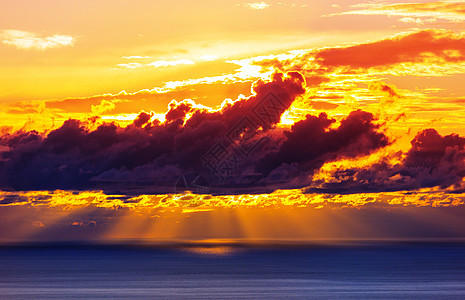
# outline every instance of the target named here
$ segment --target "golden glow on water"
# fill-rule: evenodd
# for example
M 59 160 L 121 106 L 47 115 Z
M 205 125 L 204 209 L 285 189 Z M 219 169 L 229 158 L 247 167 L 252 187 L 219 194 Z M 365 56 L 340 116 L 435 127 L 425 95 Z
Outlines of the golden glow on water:
M 237 253 L 238 250 L 228 246 L 212 246 L 210 247 L 187 247 L 182 249 L 185 251 L 194 254 L 198 255 L 209 256 L 226 256 L 231 255 L 235 253 Z

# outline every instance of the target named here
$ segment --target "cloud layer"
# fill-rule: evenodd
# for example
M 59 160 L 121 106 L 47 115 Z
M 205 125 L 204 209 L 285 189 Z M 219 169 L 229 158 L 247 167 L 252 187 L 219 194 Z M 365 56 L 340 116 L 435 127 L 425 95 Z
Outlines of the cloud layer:
M 276 126 L 284 112 L 289 108 L 296 98 L 305 92 L 305 80 L 298 72 L 291 72 L 285 75 L 277 72 L 269 82 L 259 81 L 254 86 L 254 95 L 234 101 L 225 101 L 220 110 L 213 110 L 197 105 L 192 101 L 172 102 L 163 122 L 153 119 L 151 114 L 142 112 L 129 127 L 122 128 L 112 123 L 103 124 L 92 130 L 92 124 L 76 120 L 68 120 L 59 128 L 45 135 L 32 131 L 3 135 L 1 141 L 4 148 L 0 168 L 1 188 L 17 190 L 82 189 L 95 188 L 114 191 L 163 193 L 172 192 L 182 174 L 197 173 L 207 178 L 213 193 L 233 194 L 247 192 L 253 193 L 273 191 L 278 188 L 291 188 L 308 186 L 313 172 L 326 162 L 343 157 L 354 157 L 366 155 L 389 144 L 389 140 L 376 124 L 372 114 L 358 110 L 343 118 L 340 123 L 324 114 L 317 116 L 309 115 L 287 130 Z
M 465 37 L 445 31 L 431 30 L 424 30 L 418 32 L 387 39 L 375 42 L 348 47 L 323 49 L 316 54 L 316 59 L 322 66 L 333 67 L 347 66 L 353 69 L 378 67 L 391 65 L 399 63 L 408 63 L 423 62 L 434 59 L 446 62 L 459 62 L 465 60 Z
M 298 121 L 288 128 L 279 124 L 284 114 L 289 112 L 296 99 L 313 99 L 307 88 L 335 82 L 333 75 L 337 73 L 355 81 L 365 71 L 389 69 L 400 64 L 456 64 L 465 62 L 465 40 L 463 36 L 449 31 L 424 30 L 364 44 L 295 52 L 287 55 L 263 57 L 256 61 L 248 59 L 248 66 L 256 64 L 264 68 L 285 70 L 289 73 L 275 73 L 268 81 L 260 80 L 253 85 L 253 95 L 249 97 L 240 96 L 235 100 L 225 100 L 220 108 L 216 110 L 197 104 L 193 100 L 172 101 L 164 118 L 156 119 L 154 112 L 141 112 L 130 126 L 123 127 L 114 123 L 96 124 L 96 117 L 85 121 L 70 119 L 60 127 L 46 134 L 26 130 L 1 135 L 0 188 L 7 190 L 101 189 L 110 193 L 158 194 L 178 192 L 183 179 L 194 178 L 198 183 L 184 182 L 184 188 L 194 188 L 201 192 L 221 194 L 266 193 L 279 189 L 306 188 L 308 192 L 348 193 L 411 190 L 431 187 L 461 189 L 461 181 L 465 174 L 463 166 L 463 138 L 456 135 L 442 136 L 433 129 L 423 130 L 412 141 L 411 149 L 399 154 L 400 162 L 393 164 L 389 157 L 367 167 L 344 167 L 333 171 L 332 178 L 322 181 L 314 180 L 313 176 L 324 164 L 344 159 L 355 159 L 369 155 L 391 144 L 395 139 L 388 136 L 377 117 L 367 110 L 356 108 L 331 117 L 327 112 L 310 114 L 304 109 Z M 125 92 L 115 95 L 47 102 L 47 106 L 63 107 L 68 110 L 76 102 L 97 114 L 115 110 L 120 105 L 152 95 L 150 90 L 129 94 Z M 384 104 L 391 104 L 403 97 L 396 88 L 380 82 L 370 82 L 368 89 L 373 93 L 384 94 Z M 320 102 L 321 111 L 333 109 L 336 104 Z M 165 101 L 175 95 L 167 93 Z M 326 93 L 327 99 L 331 99 L 331 93 Z M 326 86 L 328 92 L 335 87 Z
M 201 193 L 224 194 L 267 193 L 280 189 L 304 189 L 311 193 L 342 193 L 379 192 L 433 188 L 461 190 L 465 171 L 465 139 L 455 134 L 443 136 L 433 129 L 422 130 L 411 142 L 411 148 L 404 153 L 398 151 L 399 163 L 391 163 L 391 157 L 384 157 L 376 163 L 362 167 L 341 167 L 332 171 L 331 178 L 313 180 L 313 176 L 324 164 L 344 159 L 357 159 L 372 154 L 389 145 L 394 139 L 387 136 L 374 114 L 359 109 L 337 119 L 330 117 L 325 113 L 314 115 L 308 114 L 288 128 L 276 126 L 295 100 L 306 93 L 305 78 L 299 72 L 276 73 L 267 81 L 259 80 L 253 85 L 253 96 L 224 101 L 220 109 L 216 110 L 196 104 L 193 100 L 171 101 L 163 121 L 155 119 L 153 113 L 141 112 L 130 126 L 121 127 L 113 123 L 95 124 L 95 118 L 86 121 L 68 120 L 61 127 L 46 134 L 26 130 L 1 136 L 0 188 L 4 190 L 41 190 L 72 189 L 76 190 L 99 189 L 110 193 L 133 194 L 155 194 L 176 193 L 186 189 Z M 371 87 L 394 97 L 400 97 L 392 87 L 380 84 Z
M 381 4 L 371 3 L 363 5 L 357 5 L 359 6 L 365 7 L 365 9 L 359 10 L 355 10 L 342 13 L 335 15 L 380 15 L 404 17 L 399 21 L 408 22 L 414 22 L 420 25 L 427 23 L 436 23 L 437 19 L 446 20 L 450 22 L 462 22 L 465 18 L 465 4 L 461 1 L 434 1 L 436 2 L 420 3 Z

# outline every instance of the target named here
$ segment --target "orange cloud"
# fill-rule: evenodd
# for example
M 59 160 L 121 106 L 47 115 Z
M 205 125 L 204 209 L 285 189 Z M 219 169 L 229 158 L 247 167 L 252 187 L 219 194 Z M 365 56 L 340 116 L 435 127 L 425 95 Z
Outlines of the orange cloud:
M 418 32 L 399 36 L 375 42 L 346 47 L 324 49 L 317 52 L 314 59 L 322 66 L 333 67 L 346 66 L 352 69 L 378 67 L 391 65 L 408 62 L 415 63 L 428 61 L 430 58 L 443 61 L 456 63 L 465 61 L 465 37 L 461 34 L 456 34 L 450 31 L 430 30 L 426 30 Z
M 52 191 L 8 192 L 0 192 L 0 207 L 13 206 L 32 206 L 55 207 L 66 210 L 87 207 L 107 208 L 114 209 L 120 208 L 138 212 L 149 211 L 160 211 L 174 209 L 180 209 L 185 213 L 191 212 L 208 211 L 218 208 L 262 208 L 266 207 L 274 209 L 290 207 L 330 208 L 374 206 L 385 208 L 402 206 L 423 207 L 427 206 L 434 207 L 453 207 L 465 204 L 465 193 L 453 193 L 446 191 L 435 191 L 431 189 L 422 189 L 415 193 L 402 191 L 394 192 L 347 194 L 309 194 L 297 189 L 290 190 L 280 190 L 267 194 L 218 195 L 214 196 L 205 194 L 193 194 L 189 192 L 180 194 L 142 195 L 137 196 L 113 194 L 106 194 L 101 191 L 85 191 L 79 192 L 58 190 Z
M 321 86 L 316 94 L 308 95 L 308 99 L 314 99 L 311 105 L 315 108 L 332 108 L 346 104 L 354 108 L 359 99 L 372 97 L 367 90 L 357 87 L 357 83 L 370 83 L 378 81 L 376 75 L 385 74 L 431 76 L 463 72 L 465 57 L 465 39 L 463 35 L 447 31 L 425 30 L 419 32 L 404 34 L 378 41 L 351 46 L 292 51 L 282 54 L 255 57 L 241 60 L 228 61 L 240 66 L 236 73 L 188 80 L 167 82 L 164 86 L 130 93 L 124 91 L 114 94 L 107 94 L 81 98 L 72 98 L 61 100 L 51 100 L 34 103 L 17 102 L 6 107 L 10 117 L 4 118 L 4 125 L 13 125 L 5 122 L 13 118 L 15 114 L 28 114 L 33 120 L 39 116 L 36 112 L 44 111 L 44 106 L 58 123 L 70 118 L 85 118 L 99 107 L 103 100 L 112 102 L 115 107 L 106 105 L 104 111 L 99 110 L 100 114 L 122 120 L 143 110 L 162 114 L 171 100 L 191 99 L 199 103 L 213 107 L 220 105 L 225 98 L 236 99 L 240 94 L 249 95 L 251 81 L 278 69 L 285 71 L 300 71 L 305 77 L 309 87 Z M 366 69 L 370 69 L 370 75 L 364 75 Z M 24 116 L 17 119 L 24 123 Z
M 453 22 L 463 22 L 465 19 L 465 3 L 462 1 L 435 1 L 437 2 L 419 3 L 411 3 L 391 4 L 387 5 L 383 4 L 371 4 L 358 5 L 354 7 L 367 7 L 366 9 L 350 11 L 332 15 L 380 15 L 404 17 L 404 19 L 400 19 L 400 21 L 409 22 L 415 22 L 419 24 L 436 22 L 436 19 L 441 19 Z
M 415 74 L 416 69 L 422 64 L 430 68 L 439 67 L 449 64 L 459 64 L 465 62 L 465 37 L 463 33 L 456 33 L 452 31 L 428 29 L 411 33 L 405 33 L 377 41 L 364 43 L 351 46 L 335 47 L 294 51 L 290 52 L 286 55 L 265 56 L 248 59 L 248 63 L 261 66 L 264 70 L 276 68 L 285 71 L 289 70 L 296 71 L 315 76 L 335 77 L 332 73 L 337 71 L 341 75 L 357 75 L 356 79 L 360 79 L 360 71 L 371 68 L 376 68 L 387 73 L 394 72 L 403 64 L 407 67 L 413 68 L 412 75 L 424 75 L 419 71 Z M 456 66 L 458 74 L 464 70 Z

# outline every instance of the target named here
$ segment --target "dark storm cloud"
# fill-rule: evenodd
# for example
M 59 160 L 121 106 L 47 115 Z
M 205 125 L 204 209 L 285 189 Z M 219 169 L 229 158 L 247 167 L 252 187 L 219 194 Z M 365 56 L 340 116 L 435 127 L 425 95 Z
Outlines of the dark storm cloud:
M 183 174 L 195 172 L 209 180 L 212 193 L 266 192 L 280 188 L 308 186 L 312 173 L 324 163 L 342 157 L 354 157 L 368 154 L 387 145 L 389 140 L 379 129 L 370 113 L 356 110 L 343 119 L 338 127 L 330 126 L 337 121 L 324 114 L 307 117 L 287 130 L 275 127 L 281 116 L 290 106 L 297 97 L 305 92 L 305 80 L 298 72 L 291 72 L 285 75 L 277 72 L 269 82 L 259 81 L 254 86 L 254 96 L 224 103 L 221 110 L 213 111 L 202 108 L 189 100 L 171 103 L 164 122 L 151 121 L 152 113 L 141 112 L 132 125 L 122 128 L 112 123 L 106 123 L 92 130 L 79 120 L 68 120 L 59 128 L 44 136 L 36 132 L 19 132 L 1 137 L 1 143 L 7 150 L 3 151 L 0 164 L 1 188 L 8 190 L 89 189 L 101 189 L 105 191 L 131 193 L 168 193 L 173 191 L 177 181 Z
M 399 164 L 390 165 L 387 160 L 379 162 L 366 168 L 341 169 L 335 172 L 332 183 L 324 183 L 314 184 L 319 187 L 309 188 L 307 192 L 350 193 L 407 190 L 432 187 L 447 188 L 452 187 L 457 190 L 462 189 L 462 179 L 465 175 L 465 139 L 455 134 L 442 136 L 434 129 L 426 129 L 419 133 L 411 142 L 411 147 Z
M 375 150 L 386 146 L 389 142 L 387 136 L 377 130 L 380 126 L 373 124 L 373 114 L 358 110 L 351 113 L 341 121 L 337 128 L 329 128 L 336 120 L 328 118 L 326 114 L 322 113 L 318 117 L 307 115 L 306 119 L 294 124 L 289 132 L 284 132 L 285 138 L 278 151 L 266 154 L 257 164 L 258 170 L 265 174 L 269 174 L 272 178 L 282 177 L 281 179 L 288 182 L 296 181 L 297 187 L 308 183 L 308 176 L 311 176 L 314 170 L 318 169 L 326 162 L 345 157 L 355 157 L 369 154 Z M 299 182 L 294 180 L 300 178 Z

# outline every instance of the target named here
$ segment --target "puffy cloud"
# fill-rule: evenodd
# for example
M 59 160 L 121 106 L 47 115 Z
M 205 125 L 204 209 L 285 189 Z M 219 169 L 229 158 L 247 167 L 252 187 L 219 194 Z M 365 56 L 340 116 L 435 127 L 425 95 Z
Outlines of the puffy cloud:
M 188 113 L 193 111 L 195 107 L 195 103 L 193 101 L 189 100 L 185 100 L 179 103 L 177 101 L 173 100 L 169 105 L 169 110 L 166 114 L 165 117 L 166 121 L 170 122 L 178 120 L 184 120 L 184 119 Z
M 298 183 L 296 187 L 308 184 L 314 170 L 318 169 L 326 162 L 345 157 L 354 157 L 366 155 L 389 144 L 388 138 L 383 133 L 378 132 L 379 126 L 373 123 L 374 119 L 371 113 L 358 110 L 351 113 L 341 121 L 337 128 L 330 127 L 336 120 L 330 119 L 323 113 L 317 117 L 307 115 L 306 119 L 294 124 L 289 132 L 284 132 L 285 139 L 277 152 L 273 152 L 264 157 L 259 163 L 259 169 L 274 179 L 278 178 L 287 182 L 295 182 L 294 178 L 304 179 Z
M 149 120 L 153 117 L 153 113 L 151 113 L 141 112 L 136 118 L 133 122 L 136 127 L 141 127 L 149 122 Z
M 172 90 L 167 90 L 155 88 L 151 90 L 142 90 L 132 93 L 124 91 L 114 94 L 107 94 L 99 95 L 83 98 L 69 98 L 62 100 L 51 100 L 45 101 L 46 107 L 62 114 L 71 112 L 86 113 L 91 112 L 93 106 L 97 106 L 101 104 L 103 99 L 110 102 L 117 103 L 113 113 L 136 113 L 142 110 L 152 110 L 160 112 L 164 111 L 172 99 L 185 99 L 189 98 L 193 99 L 200 98 L 205 102 L 212 105 L 222 103 L 218 99 L 250 93 L 250 89 L 251 83 L 247 83 L 237 82 L 238 83 L 204 84 L 198 84 L 188 85 L 184 87 L 178 87 Z M 18 102 L 9 106 L 13 109 L 24 113 L 23 110 L 29 109 L 32 104 Z
M 336 128 L 336 121 L 323 114 L 319 116 L 308 116 L 287 130 L 277 126 L 283 114 L 305 90 L 305 81 L 301 74 L 293 71 L 286 74 L 275 73 L 270 81 L 259 80 L 253 87 L 254 94 L 248 98 L 240 97 L 236 101 L 226 100 L 220 109 L 214 110 L 196 104 L 192 101 L 171 102 L 164 121 L 152 120 L 153 113 L 141 112 L 131 125 L 124 128 L 112 123 L 105 123 L 93 129 L 84 122 L 70 119 L 60 127 L 45 135 L 32 131 L 28 132 L 22 131 L 2 136 L 0 141 L 6 150 L 1 153 L 0 170 L 1 189 L 28 190 L 67 189 L 85 189 L 94 188 L 109 191 L 119 190 L 125 193 L 172 193 L 179 177 L 192 171 L 208 178 L 214 193 L 234 194 L 246 191 L 255 193 L 293 186 L 302 187 L 310 183 L 312 173 L 326 161 L 344 157 L 355 157 L 368 154 L 387 145 L 389 141 L 376 124 L 372 114 L 356 110 L 342 120 Z
M 115 107 L 115 101 L 102 100 L 100 104 L 96 105 L 92 105 L 91 108 L 92 113 L 97 114 L 95 115 L 100 115 L 108 111 L 110 111 L 114 109 Z

